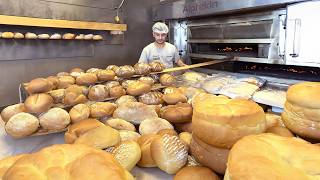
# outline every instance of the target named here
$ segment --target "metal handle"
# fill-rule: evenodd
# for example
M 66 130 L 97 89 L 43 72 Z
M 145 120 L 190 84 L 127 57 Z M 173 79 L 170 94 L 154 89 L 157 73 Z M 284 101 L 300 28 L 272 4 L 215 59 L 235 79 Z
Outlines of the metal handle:
M 278 50 L 278 54 L 280 57 L 284 57 L 285 53 L 285 41 L 286 31 L 285 33 L 286 25 L 286 15 L 279 15 L 279 39 Z
M 301 19 L 295 19 L 294 22 L 295 20 L 294 32 L 293 47 L 293 53 L 288 55 L 294 57 L 298 57 L 300 52 L 300 35 L 301 23 Z

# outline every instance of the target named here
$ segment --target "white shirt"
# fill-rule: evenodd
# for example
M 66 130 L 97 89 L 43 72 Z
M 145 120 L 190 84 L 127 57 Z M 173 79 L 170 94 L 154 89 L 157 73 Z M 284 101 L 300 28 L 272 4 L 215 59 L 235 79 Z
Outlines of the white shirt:
M 149 63 L 153 61 L 159 61 L 165 65 L 167 69 L 168 68 L 172 68 L 175 62 L 176 64 L 180 58 L 177 48 L 173 45 L 169 43 L 165 42 L 165 45 L 161 48 L 157 47 L 154 42 L 145 47 L 142 52 L 139 61 L 139 63 Z

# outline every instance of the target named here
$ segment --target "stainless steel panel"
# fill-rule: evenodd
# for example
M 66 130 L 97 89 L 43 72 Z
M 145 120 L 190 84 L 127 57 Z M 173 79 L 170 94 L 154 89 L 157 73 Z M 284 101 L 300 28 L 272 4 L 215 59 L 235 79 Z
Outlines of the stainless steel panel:
M 308 2 L 300 3 L 288 6 L 287 19 L 287 26 L 286 31 L 287 35 L 286 42 L 286 64 L 295 65 L 309 66 L 313 66 L 320 67 L 320 56 L 319 51 L 320 49 L 318 44 L 320 41 L 320 34 L 319 36 L 320 28 L 319 22 L 320 14 L 320 1 L 312 1 Z
M 245 11 L 253 9 L 261 9 L 274 6 L 274 7 L 285 6 L 283 5 L 304 1 L 302 0 L 250 0 L 232 1 L 232 3 L 228 0 L 181 0 L 173 2 L 164 3 L 159 6 L 154 8 L 154 20 L 174 19 L 178 19 L 208 15 L 224 14 L 228 13 Z

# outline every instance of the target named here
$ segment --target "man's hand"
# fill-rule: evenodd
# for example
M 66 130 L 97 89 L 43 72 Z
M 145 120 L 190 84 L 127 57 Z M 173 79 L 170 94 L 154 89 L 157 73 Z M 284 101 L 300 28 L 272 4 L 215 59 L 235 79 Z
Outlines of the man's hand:
M 183 66 L 187 66 L 187 64 L 186 64 L 181 60 L 183 59 L 179 59 L 176 64 L 181 67 Z

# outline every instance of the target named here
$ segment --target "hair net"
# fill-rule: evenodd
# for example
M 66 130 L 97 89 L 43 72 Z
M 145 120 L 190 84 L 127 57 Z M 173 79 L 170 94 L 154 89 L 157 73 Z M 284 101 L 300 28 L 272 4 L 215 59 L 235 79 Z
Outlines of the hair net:
M 167 33 L 169 32 L 169 28 L 168 27 L 165 23 L 159 22 L 158 22 L 154 24 L 152 28 L 153 32 L 162 33 Z

